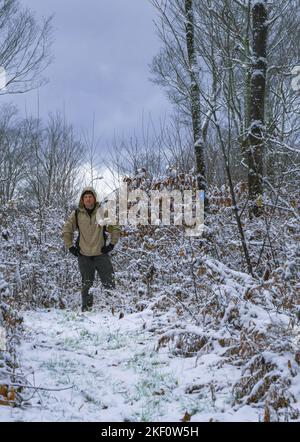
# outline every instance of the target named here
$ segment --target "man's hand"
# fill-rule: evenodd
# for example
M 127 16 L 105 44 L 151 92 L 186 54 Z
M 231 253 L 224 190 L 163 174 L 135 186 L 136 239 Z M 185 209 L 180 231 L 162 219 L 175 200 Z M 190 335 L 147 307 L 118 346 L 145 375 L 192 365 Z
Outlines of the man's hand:
M 102 247 L 101 251 L 103 254 L 107 254 L 108 253 L 114 249 L 114 245 L 113 244 L 109 244 L 109 245 Z
M 71 253 L 76 257 L 77 257 L 81 254 L 80 253 L 76 247 L 74 246 L 73 246 L 69 248 L 69 252 Z

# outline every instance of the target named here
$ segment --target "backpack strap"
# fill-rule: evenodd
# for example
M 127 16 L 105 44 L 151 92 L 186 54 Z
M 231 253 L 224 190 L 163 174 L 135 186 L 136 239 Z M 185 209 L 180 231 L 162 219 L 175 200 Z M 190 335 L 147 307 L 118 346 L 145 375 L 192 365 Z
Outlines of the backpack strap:
M 75 211 L 75 217 L 76 227 L 79 231 L 78 217 L 78 214 L 79 210 L 77 207 Z
M 106 225 L 103 225 L 103 232 L 104 246 L 106 245 L 107 233 Z

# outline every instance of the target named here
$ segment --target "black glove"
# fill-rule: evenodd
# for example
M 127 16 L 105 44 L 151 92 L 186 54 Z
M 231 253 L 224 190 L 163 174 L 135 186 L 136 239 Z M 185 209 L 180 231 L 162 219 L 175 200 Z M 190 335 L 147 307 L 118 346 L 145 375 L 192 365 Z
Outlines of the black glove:
M 114 245 L 113 244 L 109 244 L 109 245 L 102 247 L 101 251 L 102 253 L 106 254 L 113 250 L 114 249 Z
M 79 250 L 74 246 L 73 246 L 69 248 L 69 252 L 73 254 L 75 257 L 78 257 L 80 254 Z

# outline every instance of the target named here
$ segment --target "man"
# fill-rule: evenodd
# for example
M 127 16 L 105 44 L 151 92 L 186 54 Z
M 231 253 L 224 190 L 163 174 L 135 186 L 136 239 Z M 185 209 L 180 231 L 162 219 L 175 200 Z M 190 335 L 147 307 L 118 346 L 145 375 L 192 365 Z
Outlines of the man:
M 100 206 L 95 190 L 91 187 L 86 187 L 81 194 L 79 204 L 79 208 L 75 211 L 73 211 L 70 217 L 64 226 L 62 235 L 66 246 L 72 254 L 78 258 L 79 267 L 82 279 L 82 311 L 91 311 L 93 304 L 93 295 L 88 292 L 93 284 L 95 276 L 96 269 L 105 289 L 115 288 L 114 271 L 108 252 L 112 251 L 120 236 L 120 228 L 117 226 L 109 226 L 105 229 L 110 233 L 111 239 L 110 244 L 106 246 L 105 235 L 103 230 L 103 226 L 98 225 L 96 221 L 96 213 Z M 79 244 L 75 247 L 73 244 L 73 234 L 75 230 L 79 230 Z

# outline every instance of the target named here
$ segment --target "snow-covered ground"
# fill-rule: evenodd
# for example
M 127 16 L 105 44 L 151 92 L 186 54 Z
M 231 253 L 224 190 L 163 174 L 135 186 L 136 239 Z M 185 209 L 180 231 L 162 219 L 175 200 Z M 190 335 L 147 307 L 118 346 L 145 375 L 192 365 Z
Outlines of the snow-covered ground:
M 237 408 L 232 408 L 232 385 L 238 377 L 240 368 L 223 364 L 218 354 L 208 354 L 197 357 L 183 358 L 172 355 L 167 346 L 156 350 L 158 338 L 151 330 L 153 323 L 153 312 L 149 309 L 120 318 L 117 311 L 115 315 L 107 311 L 83 314 L 72 311 L 52 310 L 34 312 L 26 312 L 24 316 L 25 337 L 21 344 L 20 363 L 24 377 L 32 386 L 41 388 L 23 390 L 22 397 L 27 399 L 21 408 L 1 407 L 0 414 L 0 421 L 96 421 L 100 422 L 115 421 L 180 421 L 186 412 L 192 415 L 190 421 L 257 421 L 261 419 L 261 410 L 248 406 Z

